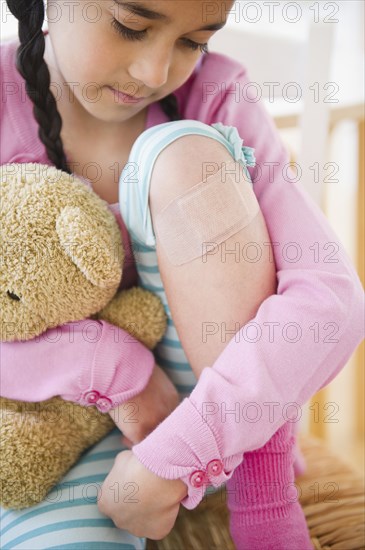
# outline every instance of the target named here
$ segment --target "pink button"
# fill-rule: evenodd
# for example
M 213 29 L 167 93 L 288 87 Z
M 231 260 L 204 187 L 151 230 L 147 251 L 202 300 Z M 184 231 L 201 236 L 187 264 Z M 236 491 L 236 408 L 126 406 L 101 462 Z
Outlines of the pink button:
M 207 471 L 208 475 L 217 476 L 223 471 L 223 465 L 222 461 L 218 459 L 213 459 L 215 460 L 210 461 L 207 466 Z
M 102 396 L 97 400 L 96 405 L 97 407 L 100 412 L 108 412 L 112 407 L 112 402 L 109 398 L 105 396 Z
M 94 390 L 92 391 L 87 392 L 84 394 L 84 398 L 87 402 L 91 404 L 95 404 L 99 398 L 100 397 L 100 393 Z
M 193 472 L 190 477 L 190 482 L 192 486 L 196 487 L 200 487 L 204 484 L 206 480 L 206 476 L 205 472 L 201 470 L 196 470 L 198 471 Z

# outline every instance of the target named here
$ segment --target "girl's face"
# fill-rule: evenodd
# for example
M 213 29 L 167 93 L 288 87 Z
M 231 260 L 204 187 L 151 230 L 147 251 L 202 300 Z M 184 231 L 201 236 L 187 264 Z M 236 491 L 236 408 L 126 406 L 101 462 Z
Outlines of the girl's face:
M 67 102 L 74 102 L 74 98 L 93 117 L 106 122 L 120 122 L 131 118 L 151 104 L 166 96 L 181 86 L 191 74 L 209 39 L 225 22 L 235 0 L 208 2 L 204 0 L 107 0 L 70 2 L 65 0 L 48 0 L 47 15 L 50 43 L 47 39 L 46 60 L 50 68 L 52 82 L 63 85 L 62 94 L 68 93 Z M 122 99 L 111 88 L 138 98 L 145 98 L 138 102 Z M 59 100 L 61 91 L 57 90 Z

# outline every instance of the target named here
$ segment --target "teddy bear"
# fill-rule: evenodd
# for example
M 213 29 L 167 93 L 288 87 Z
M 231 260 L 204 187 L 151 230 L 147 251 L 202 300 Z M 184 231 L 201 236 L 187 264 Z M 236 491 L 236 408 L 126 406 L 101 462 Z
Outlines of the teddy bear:
M 125 254 L 119 226 L 108 206 L 81 178 L 48 165 L 36 163 L 10 164 L 0 166 L 0 190 L 1 220 L 0 339 L 2 343 L 38 337 L 48 329 L 67 323 L 88 318 L 105 320 L 125 330 L 151 350 L 162 338 L 167 326 L 166 315 L 160 299 L 149 291 L 136 287 L 117 292 L 121 279 Z M 1 468 L 0 481 L 0 503 L 4 508 L 21 509 L 41 502 L 87 448 L 93 445 L 116 426 L 109 414 L 100 412 L 95 406 L 83 406 L 64 400 L 57 396 L 42 402 L 23 402 L 0 397 L 1 430 L 0 435 Z

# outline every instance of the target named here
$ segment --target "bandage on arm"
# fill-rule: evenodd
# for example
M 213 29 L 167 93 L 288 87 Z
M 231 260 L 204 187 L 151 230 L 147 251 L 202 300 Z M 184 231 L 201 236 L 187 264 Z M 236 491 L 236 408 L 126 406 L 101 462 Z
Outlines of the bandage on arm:
M 168 203 L 166 207 L 156 215 L 153 223 L 155 232 L 168 259 L 174 266 L 180 266 L 206 254 L 213 247 L 220 244 L 251 223 L 258 213 L 260 208 L 250 181 L 239 163 L 233 161 L 225 165 L 218 171 Z

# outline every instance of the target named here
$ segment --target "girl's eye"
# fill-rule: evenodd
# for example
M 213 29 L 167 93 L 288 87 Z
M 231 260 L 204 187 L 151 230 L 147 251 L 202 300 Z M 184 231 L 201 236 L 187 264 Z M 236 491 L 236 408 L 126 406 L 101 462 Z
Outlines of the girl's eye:
M 124 37 L 130 40 L 143 40 L 144 37 L 147 31 L 146 30 L 142 31 L 136 31 L 128 28 L 123 25 L 117 20 L 113 18 L 111 23 L 112 27 L 116 29 L 118 33 L 122 35 Z
M 195 51 L 199 48 L 202 53 L 208 53 L 208 43 L 199 43 L 192 41 L 188 39 L 183 39 L 187 46 L 188 47 Z
M 120 34 L 125 38 L 129 40 L 143 40 L 147 32 L 146 30 L 140 31 L 136 31 L 128 28 L 123 25 L 117 20 L 114 17 L 111 22 L 112 27 Z M 183 39 L 183 41 L 187 47 L 195 51 L 199 49 L 201 52 L 208 53 L 208 44 L 206 43 L 203 44 L 195 42 L 189 39 Z

